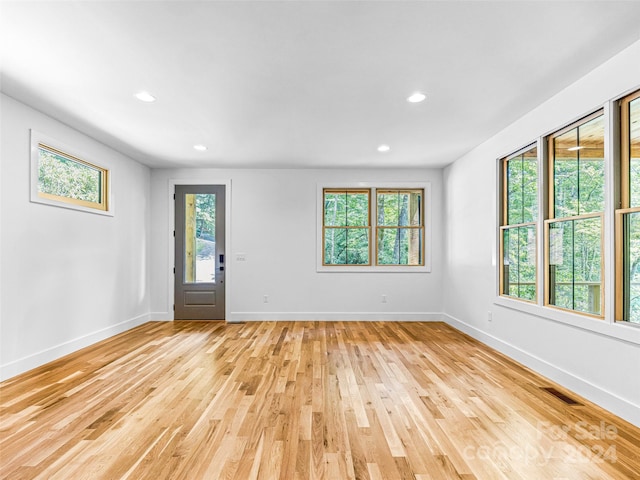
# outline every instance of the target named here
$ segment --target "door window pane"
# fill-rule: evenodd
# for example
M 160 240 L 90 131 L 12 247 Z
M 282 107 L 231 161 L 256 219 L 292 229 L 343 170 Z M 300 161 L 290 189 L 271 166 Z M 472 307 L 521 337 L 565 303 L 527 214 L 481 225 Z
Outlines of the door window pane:
M 216 194 L 185 194 L 185 240 L 184 263 L 184 283 L 215 283 L 216 264 L 215 259 L 215 224 Z

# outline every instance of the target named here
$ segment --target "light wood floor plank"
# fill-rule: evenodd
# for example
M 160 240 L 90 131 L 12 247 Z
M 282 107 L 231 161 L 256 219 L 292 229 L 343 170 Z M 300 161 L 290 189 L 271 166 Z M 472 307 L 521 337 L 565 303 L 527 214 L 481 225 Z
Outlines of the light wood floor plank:
M 365 480 L 606 479 L 640 479 L 640 430 L 443 323 L 343 322 L 267 322 L 240 324 L 182 321 L 148 323 L 0 384 L 0 479 L 183 480 Z M 552 387 L 580 403 L 572 406 L 541 388 Z

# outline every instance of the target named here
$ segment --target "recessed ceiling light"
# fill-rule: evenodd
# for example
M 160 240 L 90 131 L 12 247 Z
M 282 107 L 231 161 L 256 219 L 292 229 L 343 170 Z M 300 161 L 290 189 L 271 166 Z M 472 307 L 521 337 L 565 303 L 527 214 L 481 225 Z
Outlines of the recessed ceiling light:
M 407 98 L 407 102 L 414 103 L 418 103 L 423 101 L 426 99 L 426 95 L 420 92 L 416 92 Z
M 206 151 L 207 149 L 207 147 L 206 146 L 201 144 L 196 144 L 198 145 L 194 145 L 193 148 L 198 151 Z
M 156 97 L 155 97 L 148 92 L 144 91 L 142 91 L 135 94 L 135 97 L 139 100 L 143 102 L 150 103 L 156 101 Z
M 583 146 L 574 146 L 576 147 L 567 148 L 568 151 L 576 151 L 580 150 L 584 148 Z
M 386 152 L 390 151 L 390 146 L 385 144 L 381 144 L 383 145 L 378 146 L 377 150 L 380 152 Z

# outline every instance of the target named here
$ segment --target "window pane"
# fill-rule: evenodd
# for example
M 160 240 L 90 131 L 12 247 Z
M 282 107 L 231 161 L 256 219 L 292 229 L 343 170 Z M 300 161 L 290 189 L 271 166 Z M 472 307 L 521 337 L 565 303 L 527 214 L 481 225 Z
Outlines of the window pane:
M 536 298 L 536 234 L 535 225 L 511 228 L 503 230 L 503 240 L 504 250 L 503 267 L 504 271 L 503 284 L 503 294 L 532 301 Z
M 624 320 L 636 323 L 640 323 L 640 212 L 636 212 L 625 215 L 624 262 L 624 274 L 625 296 Z
M 347 264 L 352 265 L 364 265 L 369 264 L 369 230 L 367 229 L 354 228 L 346 230 L 346 254 Z
M 325 192 L 324 197 L 324 226 L 342 226 L 346 225 L 346 192 Z
M 378 264 L 383 265 L 422 265 L 422 229 L 418 228 L 380 228 L 378 231 Z
M 40 145 L 39 150 L 38 183 L 38 191 L 41 193 L 98 204 L 102 202 L 102 191 L 103 171 L 53 150 Z
M 601 218 L 589 218 L 574 221 L 574 245 L 573 250 L 574 262 L 574 310 L 600 315 L 601 311 L 600 299 L 601 295 Z
M 550 304 L 569 309 L 573 309 L 573 257 L 572 253 L 573 243 L 573 221 L 567 221 L 565 222 L 557 222 L 550 225 L 549 232 L 549 260 Z
M 601 284 L 602 280 L 601 261 L 601 221 L 599 217 L 551 223 L 549 231 L 549 271 L 550 293 L 549 303 L 563 308 L 601 315 Z
M 325 264 L 340 265 L 346 264 L 346 233 L 347 229 L 332 228 L 325 230 L 324 261 Z
M 554 139 L 554 197 L 555 217 L 561 218 L 579 214 L 577 202 L 578 196 L 578 161 L 577 150 L 571 150 L 577 148 L 578 143 L 577 136 L 577 129 L 574 129 Z
M 379 226 L 418 226 L 422 225 L 422 189 L 415 191 L 379 191 L 377 194 L 377 221 Z
M 215 283 L 215 218 L 216 194 L 185 194 L 185 258 L 184 279 L 185 283 Z
M 369 264 L 369 228 L 326 228 L 325 233 L 324 258 L 324 263 L 328 265 L 364 265 Z
M 640 97 L 631 102 L 629 106 L 630 114 L 629 124 L 630 128 L 630 196 L 631 200 L 630 207 L 640 207 Z
M 560 218 L 604 211 L 604 117 L 601 115 L 559 136 L 554 138 L 554 206 L 555 218 Z
M 537 221 L 537 148 L 534 147 L 521 155 L 508 159 L 507 162 L 506 182 L 507 186 L 507 224 L 510 225 Z
M 369 215 L 368 194 L 364 193 L 347 193 L 346 217 L 347 221 L 346 225 L 351 226 L 369 226 Z
M 368 199 L 369 195 L 365 192 L 347 192 L 349 191 L 335 192 L 328 191 L 324 193 L 324 226 L 369 226 L 369 210 Z

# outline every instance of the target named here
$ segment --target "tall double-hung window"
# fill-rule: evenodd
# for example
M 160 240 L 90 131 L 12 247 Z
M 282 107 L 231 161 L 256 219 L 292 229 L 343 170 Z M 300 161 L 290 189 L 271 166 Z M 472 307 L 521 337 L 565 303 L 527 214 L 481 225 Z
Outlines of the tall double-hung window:
M 599 111 L 549 136 L 548 141 L 549 206 L 548 219 L 545 223 L 546 269 L 547 274 L 545 303 L 548 305 L 602 317 L 603 313 L 603 227 L 605 183 L 604 168 L 605 163 L 604 146 L 605 129 L 603 112 Z
M 640 90 L 620 100 L 621 126 L 620 131 L 621 149 L 620 188 L 620 208 L 616 212 L 616 320 L 640 324 Z
M 534 302 L 536 298 L 537 268 L 537 243 L 536 238 L 538 214 L 538 150 L 536 146 L 530 146 L 502 160 L 502 174 L 503 182 L 500 236 L 500 256 L 502 263 L 500 274 L 500 294 L 506 296 Z

